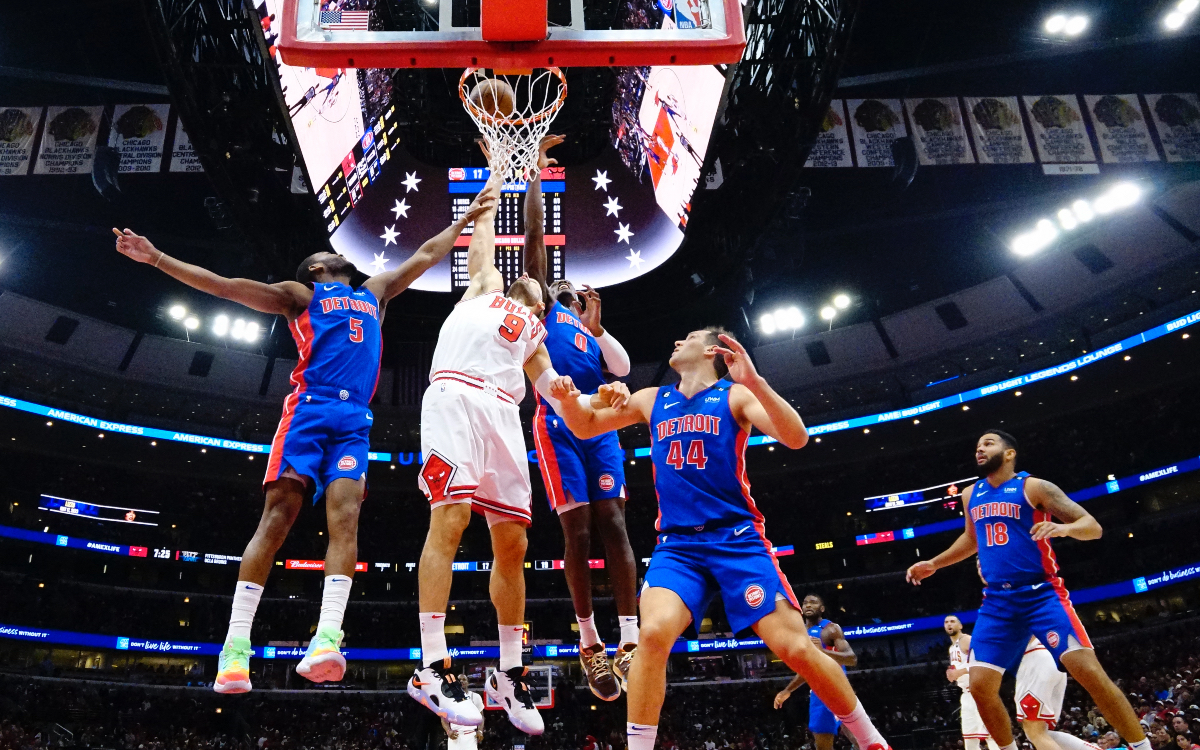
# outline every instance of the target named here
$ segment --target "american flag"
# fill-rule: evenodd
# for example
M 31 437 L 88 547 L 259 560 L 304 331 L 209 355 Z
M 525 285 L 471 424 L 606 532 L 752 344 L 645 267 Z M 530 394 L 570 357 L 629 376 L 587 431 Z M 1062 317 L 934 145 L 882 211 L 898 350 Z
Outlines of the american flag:
M 320 11 L 320 24 L 322 29 L 329 30 L 340 30 L 367 31 L 370 17 L 370 11 L 342 11 Z

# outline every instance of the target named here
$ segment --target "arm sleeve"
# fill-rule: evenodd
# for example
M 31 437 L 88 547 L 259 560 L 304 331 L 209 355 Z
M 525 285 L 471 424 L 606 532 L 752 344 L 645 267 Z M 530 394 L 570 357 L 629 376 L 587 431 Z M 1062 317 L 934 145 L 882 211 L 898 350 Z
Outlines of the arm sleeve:
M 629 356 L 623 346 L 606 331 L 600 337 L 596 338 L 597 343 L 600 348 L 609 371 L 619 377 L 625 377 L 630 373 L 631 367 Z

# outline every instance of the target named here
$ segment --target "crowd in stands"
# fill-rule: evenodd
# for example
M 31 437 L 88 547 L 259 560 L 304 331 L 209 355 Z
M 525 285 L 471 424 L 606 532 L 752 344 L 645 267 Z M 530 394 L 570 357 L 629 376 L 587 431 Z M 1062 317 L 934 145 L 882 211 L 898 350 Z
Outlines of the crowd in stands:
M 51 747 L 106 748 L 121 750 L 437 750 L 445 740 L 437 719 L 401 693 L 309 693 L 301 695 L 259 692 L 244 696 L 219 696 L 202 689 L 143 688 L 0 676 L 0 747 L 11 750 Z M 1194 616 L 1173 624 L 1130 629 L 1097 645 L 1100 658 L 1135 707 L 1156 750 L 1190 750 L 1200 735 L 1200 622 Z M 812 750 L 811 737 L 805 732 L 807 703 L 802 692 L 775 711 L 771 702 L 782 680 L 671 686 L 658 733 L 664 750 Z M 959 689 L 946 681 L 940 660 L 917 668 L 851 672 L 851 679 L 874 720 L 897 750 L 954 750 L 962 747 L 957 715 Z M 547 734 L 524 741 L 527 750 L 624 747 L 624 702 L 600 704 L 585 691 L 561 685 L 556 690 L 556 707 L 546 711 Z M 1083 691 L 1071 681 L 1059 728 L 1109 749 L 1123 745 Z M 481 750 L 505 750 L 520 738 L 500 712 L 488 712 Z

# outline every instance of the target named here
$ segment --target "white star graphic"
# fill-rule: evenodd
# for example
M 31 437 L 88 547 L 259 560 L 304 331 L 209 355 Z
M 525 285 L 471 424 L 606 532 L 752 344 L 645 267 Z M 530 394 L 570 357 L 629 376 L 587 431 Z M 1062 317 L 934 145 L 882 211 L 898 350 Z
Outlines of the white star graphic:
M 416 173 L 415 171 L 411 173 L 406 172 L 406 179 L 402 183 L 406 188 L 406 193 L 414 190 L 419 191 L 417 184 L 422 180 L 416 177 Z
M 395 245 L 396 241 L 395 239 L 400 233 L 395 230 L 395 225 L 387 227 L 386 226 L 384 234 L 380 235 L 380 238 L 384 240 L 385 247 L 389 244 Z
M 406 202 L 406 200 L 396 200 L 395 205 L 391 210 L 394 213 L 397 220 L 402 217 L 407 217 L 407 212 L 410 207 Z
M 640 251 L 634 251 L 630 248 L 630 254 L 624 258 L 630 262 L 631 268 L 635 269 L 639 269 L 641 264 L 646 261 L 640 257 Z
M 390 262 L 390 259 L 385 257 L 385 251 L 378 253 L 374 253 L 375 260 L 370 264 L 380 272 L 386 270 L 386 264 Z
M 618 235 L 618 243 L 623 242 L 629 245 L 629 237 L 634 236 L 633 232 L 629 230 L 629 225 L 618 222 L 619 228 L 613 232 Z
M 607 171 L 603 171 L 597 170 L 596 176 L 592 178 L 596 185 L 595 190 L 603 189 L 607 193 L 607 186 L 612 180 L 607 177 Z
M 606 216 L 619 216 L 619 211 L 623 208 L 619 203 L 615 196 L 610 196 L 609 200 L 603 205 L 606 209 Z

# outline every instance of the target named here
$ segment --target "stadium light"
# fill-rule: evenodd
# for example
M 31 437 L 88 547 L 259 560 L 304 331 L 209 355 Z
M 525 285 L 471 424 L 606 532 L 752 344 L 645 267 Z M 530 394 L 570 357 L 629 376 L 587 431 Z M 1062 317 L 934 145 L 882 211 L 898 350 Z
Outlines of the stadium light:
M 1090 19 L 1085 15 L 1077 14 L 1068 16 L 1062 13 L 1057 13 L 1047 18 L 1043 27 L 1046 32 L 1052 35 L 1074 37 L 1080 35 L 1087 27 Z
M 836 295 L 833 299 L 833 305 L 840 310 L 846 309 L 850 305 L 851 301 L 850 297 L 846 294 L 842 293 Z
M 1177 11 L 1185 14 L 1189 14 L 1196 11 L 1200 6 L 1200 0 L 1181 0 L 1177 6 Z
M 820 316 L 823 320 L 832 321 L 837 314 L 837 310 L 832 306 L 824 306 L 820 312 Z
M 1074 37 L 1082 33 L 1088 27 L 1089 19 L 1085 16 L 1081 15 L 1077 15 L 1070 18 L 1067 22 L 1063 30 L 1066 35 Z
M 802 312 L 795 306 L 789 306 L 761 316 L 759 320 L 760 329 L 764 334 L 769 335 L 779 332 L 792 331 L 802 328 L 805 323 L 805 318 Z
M 1057 217 L 1061 226 L 1064 230 L 1073 230 L 1079 225 L 1079 221 L 1071 209 L 1064 208 L 1058 212 Z
M 168 311 L 171 318 L 178 321 L 184 319 L 187 314 L 186 308 L 181 305 L 177 304 L 170 307 Z
M 228 317 L 222 314 L 215 317 L 213 321 L 212 330 L 215 335 L 219 337 L 223 337 L 229 332 L 230 322 Z
M 183 322 L 185 329 L 189 330 L 194 330 L 198 328 L 200 324 L 199 319 L 193 316 L 186 318 Z
M 1047 33 L 1054 34 L 1062 33 L 1068 22 L 1068 17 L 1063 14 L 1055 14 L 1048 18 L 1044 24 L 1044 28 Z
M 1074 201 L 1069 208 L 1062 208 L 1056 214 L 1058 227 L 1049 219 L 1044 218 L 1038 221 L 1034 229 L 1013 238 L 1009 248 L 1016 254 L 1024 256 L 1033 254 L 1049 246 L 1059 235 L 1059 227 L 1066 231 L 1071 231 L 1099 216 L 1103 216 L 1134 205 L 1141 200 L 1143 193 L 1142 189 L 1137 183 L 1125 181 L 1117 183 L 1091 202 L 1081 199 Z
M 1095 214 L 1087 201 L 1082 200 L 1078 200 L 1073 203 L 1071 207 L 1076 219 L 1081 223 L 1085 223 L 1090 221 L 1095 218 Z
M 245 330 L 243 336 L 243 340 L 249 343 L 252 343 L 258 341 L 260 330 L 258 323 L 251 321 L 246 323 Z
M 763 333 L 769 335 L 776 333 L 775 319 L 773 314 L 768 313 L 761 316 L 760 321 L 760 328 Z
M 246 324 L 245 320 L 238 318 L 233 324 L 231 333 L 231 337 L 236 340 L 243 340 L 245 332 Z

